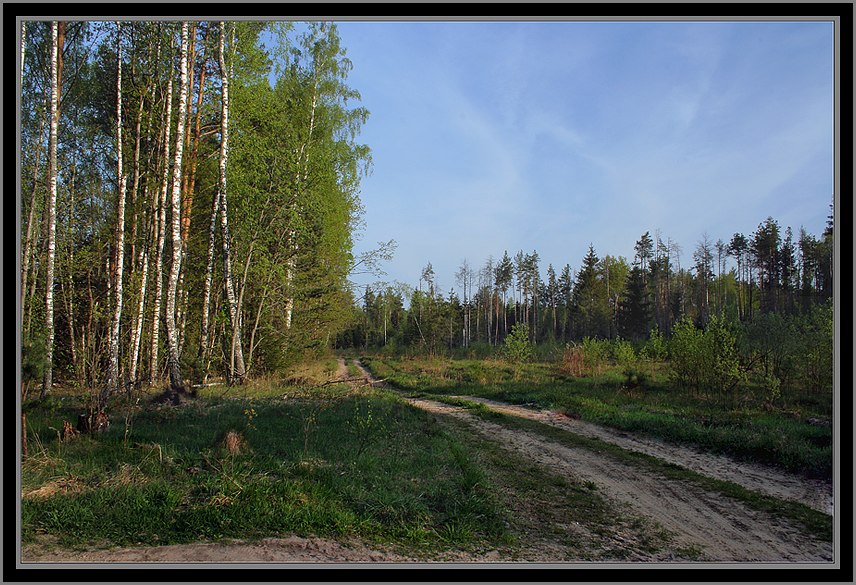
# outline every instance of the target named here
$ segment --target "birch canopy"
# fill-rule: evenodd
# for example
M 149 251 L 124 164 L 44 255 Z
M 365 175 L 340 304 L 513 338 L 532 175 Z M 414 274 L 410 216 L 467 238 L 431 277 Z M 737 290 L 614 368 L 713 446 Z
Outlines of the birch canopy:
M 22 135 L 21 202 L 21 271 L 23 391 L 48 393 L 56 382 L 100 389 L 105 400 L 122 389 L 144 384 L 169 388 L 177 394 L 211 377 L 234 383 L 299 362 L 307 353 L 325 349 L 344 327 L 353 300 L 347 277 L 354 260 L 352 235 L 361 218 L 360 183 L 370 164 L 370 150 L 357 139 L 368 114 L 346 79 L 351 67 L 333 23 L 221 22 L 26 22 L 21 26 Z

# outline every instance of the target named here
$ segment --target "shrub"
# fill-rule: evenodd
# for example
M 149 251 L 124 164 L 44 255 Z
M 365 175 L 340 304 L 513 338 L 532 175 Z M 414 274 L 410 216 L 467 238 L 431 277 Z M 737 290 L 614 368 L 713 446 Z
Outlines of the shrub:
M 669 352 L 671 356 L 670 375 L 672 383 L 678 386 L 684 386 L 699 391 L 702 386 L 702 375 L 710 366 L 709 360 L 710 352 L 702 331 L 696 327 L 690 319 L 684 318 L 674 326 L 672 338 L 669 343 Z
M 815 392 L 824 391 L 832 392 L 833 382 L 833 358 L 834 352 L 833 339 L 834 327 L 832 303 L 814 307 L 811 312 L 803 317 L 800 321 L 798 329 L 798 336 L 801 343 L 798 373 L 799 380 L 810 390 Z
M 504 356 L 510 361 L 518 363 L 526 362 L 532 359 L 533 352 L 531 344 L 529 340 L 529 330 L 527 325 L 523 324 L 515 324 L 504 342 L 503 352 Z
M 613 347 L 613 352 L 615 360 L 618 365 L 627 367 L 634 366 L 637 360 L 637 356 L 633 347 L 629 341 L 619 338 L 615 340 Z
M 724 396 L 727 395 L 732 396 L 738 386 L 746 381 L 746 376 L 740 365 L 737 332 L 733 326 L 721 317 L 713 316 L 708 323 L 708 327 L 704 334 L 705 338 L 709 338 L 709 345 L 712 352 L 711 359 L 711 368 L 705 381 L 708 387 Z
M 677 385 L 689 387 L 697 391 L 710 391 L 732 396 L 733 391 L 745 380 L 746 376 L 740 366 L 737 333 L 731 324 L 719 317 L 712 316 L 705 331 L 699 329 L 688 319 L 684 319 L 676 325 L 670 344 L 672 382 Z
M 565 373 L 577 377 L 581 377 L 585 375 L 586 370 L 585 366 L 584 353 L 582 347 L 573 344 L 569 344 L 565 346 L 563 354 L 561 370 Z
M 668 348 L 666 340 L 659 331 L 658 327 L 654 326 L 650 333 L 650 337 L 643 350 L 649 359 L 656 361 L 660 361 L 665 360 L 668 356 Z
M 609 354 L 609 342 L 606 340 L 600 340 L 595 338 L 583 337 L 582 344 L 583 358 L 586 370 L 589 375 L 600 374 Z

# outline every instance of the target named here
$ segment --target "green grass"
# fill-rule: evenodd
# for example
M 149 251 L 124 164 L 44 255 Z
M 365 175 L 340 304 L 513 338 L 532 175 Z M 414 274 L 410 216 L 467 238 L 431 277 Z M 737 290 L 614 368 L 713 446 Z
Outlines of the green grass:
M 642 551 L 656 551 L 668 545 L 668 534 L 613 509 L 595 487 L 556 476 L 550 471 L 475 435 L 460 422 L 440 418 L 409 405 L 394 392 L 336 384 L 319 386 L 329 368 L 317 368 L 294 378 L 301 384 L 285 386 L 273 379 L 233 388 L 209 387 L 183 406 L 156 406 L 144 395 L 133 411 L 127 443 L 123 418 L 127 406 L 120 397 L 111 406 L 111 427 L 106 433 L 59 442 L 57 432 L 64 420 L 73 421 L 86 405 L 85 397 L 73 392 L 58 392 L 48 400 L 26 403 L 29 455 L 22 465 L 22 543 L 51 541 L 70 549 L 110 546 L 156 545 L 283 536 L 354 537 L 410 555 L 433 559 L 444 551 L 499 550 L 505 559 L 524 558 L 546 543 L 567 559 L 622 559 Z M 240 450 L 229 452 L 226 439 L 230 432 L 241 439 Z M 630 537 L 619 543 L 613 538 L 617 530 Z
M 356 390 L 345 385 L 311 386 L 306 378 L 301 386 L 281 386 L 270 380 L 229 389 L 211 387 L 201 390 L 199 397 L 181 406 L 154 406 L 146 395 L 134 409 L 127 443 L 122 415 L 126 406 L 122 397 L 111 406 L 111 427 L 106 433 L 59 442 L 57 431 L 86 407 L 83 396 L 70 393 L 26 404 L 30 454 L 22 466 L 22 542 L 28 544 L 47 534 L 60 546 L 68 548 L 174 544 L 225 539 L 251 539 L 292 534 L 333 538 L 351 536 L 429 558 L 445 550 L 501 550 L 511 559 L 544 537 L 562 542 L 568 558 L 624 558 L 632 545 L 613 546 L 610 535 L 631 521 L 616 514 L 596 491 L 554 476 L 550 472 L 481 439 L 459 426 L 408 405 L 393 392 L 374 389 Z M 231 431 L 243 442 L 238 453 L 229 452 L 225 439 Z M 640 527 L 638 543 L 652 537 Z M 542 524 L 559 519 L 558 528 Z M 568 533 L 568 517 L 576 527 Z M 661 547 L 663 539 L 650 541 Z
M 493 499 L 479 467 L 471 461 L 466 447 L 429 417 L 385 392 L 355 393 L 344 386 L 328 386 L 324 392 L 279 387 L 277 395 L 291 394 L 289 400 L 272 399 L 264 386 L 259 397 L 248 398 L 252 388 L 241 388 L 241 398 L 202 397 L 185 406 L 145 407 L 134 414 L 129 444 L 123 445 L 124 425 L 114 417 L 108 432 L 60 443 L 53 429 L 61 428 L 62 420 L 75 420 L 82 403 L 69 397 L 46 405 L 29 404 L 28 417 L 30 456 L 23 464 L 23 541 L 30 542 L 39 534 L 55 535 L 63 546 L 80 546 L 104 541 L 117 545 L 182 543 L 201 539 L 250 538 L 287 534 L 329 536 L 358 535 L 371 541 L 437 548 L 451 543 L 465 547 L 500 541 L 505 538 L 503 510 Z M 231 455 L 223 444 L 229 430 L 243 438 L 244 448 Z
M 767 409 L 753 402 L 751 394 L 740 408 L 714 400 L 673 389 L 667 383 L 665 372 L 653 365 L 645 386 L 628 391 L 624 386 L 625 379 L 618 366 L 608 368 L 598 375 L 578 379 L 562 374 L 553 363 L 532 363 L 516 365 L 496 360 L 395 359 L 363 358 L 363 362 L 378 377 L 405 391 L 438 394 L 470 395 L 517 404 L 524 404 L 574 413 L 584 420 L 677 443 L 692 445 L 708 451 L 773 465 L 811 477 L 832 479 L 832 428 L 812 425 L 806 420 L 811 414 L 823 418 L 824 409 L 816 405 L 819 411 L 806 410 L 800 413 Z M 804 399 L 805 409 L 814 403 Z

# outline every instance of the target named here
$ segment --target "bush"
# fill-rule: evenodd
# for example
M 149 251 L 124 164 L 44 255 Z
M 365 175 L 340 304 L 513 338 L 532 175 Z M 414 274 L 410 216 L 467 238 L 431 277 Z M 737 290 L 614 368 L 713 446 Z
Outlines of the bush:
M 584 353 L 582 347 L 572 344 L 565 345 L 562 362 L 561 370 L 565 373 L 575 377 L 580 377 L 584 376 L 586 371 L 584 357 Z
M 600 340 L 595 338 L 585 337 L 582 341 L 583 358 L 586 370 L 589 375 L 600 374 L 608 358 L 610 350 L 610 345 L 608 340 Z
M 510 361 L 517 363 L 527 362 L 531 360 L 533 353 L 531 343 L 529 340 L 529 330 L 527 325 L 523 324 L 517 324 L 513 326 L 511 331 L 505 340 L 503 350 L 503 355 Z
M 815 306 L 811 312 L 801 319 L 797 328 L 800 345 L 797 376 L 807 389 L 815 392 L 826 391 L 831 392 L 833 387 L 834 348 L 833 343 L 834 325 L 832 304 Z
M 706 384 L 708 388 L 719 393 L 723 396 L 727 395 L 733 398 L 733 394 L 739 385 L 746 381 L 746 376 L 740 365 L 737 330 L 723 318 L 715 316 L 710 319 L 705 335 L 709 340 L 709 344 L 712 351 L 711 362 L 711 369 L 707 377 Z
M 678 386 L 688 387 L 699 392 L 702 386 L 702 373 L 710 367 L 709 358 L 710 352 L 702 331 L 696 327 L 690 319 L 684 318 L 674 326 L 672 338 L 669 343 L 669 352 L 671 356 L 670 375 L 672 383 Z
M 637 355 L 632 345 L 629 341 L 619 338 L 614 341 L 613 349 L 614 359 L 618 365 L 627 367 L 634 366 L 637 360 Z
M 646 356 L 650 359 L 656 361 L 660 361 L 665 360 L 668 356 L 668 346 L 666 340 L 659 331 L 658 327 L 654 326 L 650 333 L 650 337 L 643 350 Z
M 697 391 L 713 392 L 733 397 L 733 392 L 745 379 L 745 374 L 740 366 L 738 347 L 738 339 L 735 329 L 722 318 L 712 316 L 705 331 L 696 328 L 692 321 L 685 318 L 676 325 L 669 347 L 671 356 L 671 377 L 674 384 L 681 386 L 687 386 Z

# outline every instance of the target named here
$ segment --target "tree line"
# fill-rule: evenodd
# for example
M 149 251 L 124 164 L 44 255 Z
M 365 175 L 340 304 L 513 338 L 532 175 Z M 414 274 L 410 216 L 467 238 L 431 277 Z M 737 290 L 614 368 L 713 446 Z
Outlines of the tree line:
M 703 330 L 714 316 L 739 324 L 756 322 L 771 314 L 788 316 L 811 312 L 813 307 L 830 302 L 833 290 L 833 223 L 831 214 L 819 238 L 800 228 L 797 238 L 790 227 L 784 229 L 770 216 L 751 234 L 736 233 L 727 241 L 702 235 L 687 262 L 682 263 L 682 248 L 675 242 L 646 230 L 636 242 L 632 259 L 606 254 L 600 257 L 591 244 L 576 271 L 567 263 L 557 271 L 551 263 L 542 276 L 538 251 L 504 254 L 498 261 L 490 257 L 477 269 L 464 259 L 456 273 L 457 290 L 439 291 L 431 263 L 423 269 L 418 285 L 382 283 L 366 287 L 354 311 L 353 324 L 337 338 L 338 347 L 405 348 L 429 353 L 502 344 L 516 324 L 525 325 L 531 344 L 576 342 L 585 338 L 647 340 L 652 332 L 669 338 L 677 324 L 686 320 Z
M 202 384 L 215 374 L 232 383 L 298 361 L 305 353 L 326 347 L 349 317 L 348 275 L 354 265 L 351 234 L 362 216 L 358 185 L 370 166 L 370 149 L 356 140 L 368 114 L 347 79 L 352 66 L 333 23 L 231 22 L 145 22 L 25 21 L 20 28 L 21 129 L 20 160 L 21 222 L 20 290 L 23 394 L 37 387 L 44 398 L 57 382 L 98 389 L 101 402 L 123 388 L 168 381 L 173 392 L 183 392 L 188 381 Z

